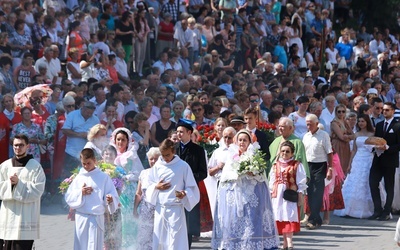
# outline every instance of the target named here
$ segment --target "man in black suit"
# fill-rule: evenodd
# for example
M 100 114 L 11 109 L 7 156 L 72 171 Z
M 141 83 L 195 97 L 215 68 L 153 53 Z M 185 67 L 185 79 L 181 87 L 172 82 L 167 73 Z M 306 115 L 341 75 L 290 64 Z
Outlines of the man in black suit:
M 177 136 L 180 141 L 177 147 L 177 155 L 183 160 L 188 163 L 192 170 L 195 179 L 197 183 L 203 180 L 207 177 L 207 167 L 205 153 L 204 149 L 200 146 L 196 144 L 191 141 L 191 135 L 193 131 L 193 126 L 185 121 L 179 121 L 177 125 Z M 192 236 L 200 236 L 200 202 L 189 212 L 186 211 L 186 219 L 187 223 L 188 235 L 189 249 L 192 242 Z
M 368 219 L 373 220 L 377 219 L 382 220 L 390 220 L 390 213 L 394 195 L 394 180 L 395 170 L 399 165 L 400 135 L 400 125 L 394 117 L 395 107 L 394 103 L 386 102 L 383 107 L 383 113 L 385 120 L 376 124 L 375 136 L 380 137 L 386 140 L 387 145 L 379 146 L 375 146 L 376 150 L 383 150 L 383 153 L 379 157 L 375 152 L 375 154 L 370 171 L 369 180 L 371 194 L 374 205 L 374 214 Z M 379 189 L 379 183 L 383 177 L 384 178 L 385 186 L 385 190 L 387 194 L 386 201 L 384 208 L 382 209 L 380 192 Z
M 268 164 L 270 157 L 269 147 L 272 141 L 268 141 L 267 137 L 264 132 L 261 131 L 257 129 L 257 122 L 259 115 L 258 110 L 254 108 L 249 108 L 245 110 L 244 115 L 244 119 L 247 124 L 246 130 L 247 129 L 250 131 L 255 135 L 260 146 L 260 150 L 264 153 L 266 154 L 266 155 L 265 159 Z

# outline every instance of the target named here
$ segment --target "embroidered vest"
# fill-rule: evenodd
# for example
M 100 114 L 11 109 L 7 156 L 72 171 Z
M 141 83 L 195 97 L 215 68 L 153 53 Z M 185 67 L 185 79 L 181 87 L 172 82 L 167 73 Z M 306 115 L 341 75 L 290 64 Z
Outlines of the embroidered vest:
M 287 162 L 287 166 L 282 172 L 281 167 L 282 162 L 276 161 L 273 166 L 273 167 L 275 175 L 275 181 L 273 185 L 272 196 L 271 194 L 272 199 L 277 197 L 277 189 L 279 184 L 284 184 L 286 185 L 286 189 L 290 189 L 295 191 L 299 190 L 298 189 L 296 181 L 296 175 L 298 166 L 300 162 L 295 160 L 294 160 Z

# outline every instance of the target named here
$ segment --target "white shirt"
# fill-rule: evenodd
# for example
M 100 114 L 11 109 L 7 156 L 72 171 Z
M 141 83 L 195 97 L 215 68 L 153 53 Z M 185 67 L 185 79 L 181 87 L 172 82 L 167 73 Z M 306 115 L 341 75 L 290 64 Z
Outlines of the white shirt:
M 313 135 L 311 132 L 307 132 L 304 136 L 302 141 L 304 145 L 306 153 L 307 162 L 317 163 L 326 162 L 328 161 L 328 154 L 332 153 L 332 147 L 329 134 L 325 131 L 318 129 Z
M 374 38 L 369 44 L 369 48 L 370 52 L 374 58 L 377 58 L 377 55 L 385 51 L 385 46 L 383 42 L 384 41 L 379 41 L 379 44 Z
M 174 40 L 175 38 L 178 42 L 178 48 L 184 47 L 187 43 L 190 43 L 188 47 L 188 48 L 192 48 L 194 43 L 193 42 L 193 31 L 188 28 L 187 28 L 184 32 L 182 28 L 177 28 L 175 31 L 174 36 Z
M 289 114 L 288 118 L 292 120 L 294 124 L 295 128 L 294 133 L 298 138 L 302 139 L 305 133 L 307 132 L 306 117 L 309 114 L 307 113 L 306 112 L 306 116 L 303 117 L 299 116 L 297 112 L 292 112 L 294 113 Z
M 129 78 L 127 65 L 123 58 L 122 59 L 118 57 L 116 57 L 116 62 L 115 66 L 114 66 L 117 72 L 123 77 Z M 120 80 L 119 81 L 120 83 L 124 83 Z
M 85 17 L 86 22 L 88 23 L 90 31 L 90 34 L 95 34 L 97 33 L 99 29 L 98 25 L 98 21 L 97 18 L 94 18 L 90 15 L 89 15 Z
M 325 121 L 325 131 L 331 134 L 330 124 L 331 122 L 335 117 L 335 113 L 334 109 L 332 113 L 330 113 L 330 111 L 326 108 L 322 110 L 320 118 L 321 119 Z
M 56 71 L 54 68 L 54 64 L 52 64 L 52 59 L 49 61 L 47 61 L 45 57 L 40 57 L 36 62 L 34 66 L 35 71 L 38 73 L 39 73 L 39 65 L 44 64 L 47 66 L 47 70 L 46 77 L 52 81 L 54 77 L 58 77 L 58 72 L 54 72 Z
M 219 148 L 216 149 L 209 160 L 207 168 L 210 169 L 215 167 L 220 163 L 226 163 L 228 155 L 228 150 L 229 148 L 224 144 L 226 143 L 221 143 Z M 222 170 L 218 170 L 218 172 L 213 176 L 218 180 L 220 180 Z

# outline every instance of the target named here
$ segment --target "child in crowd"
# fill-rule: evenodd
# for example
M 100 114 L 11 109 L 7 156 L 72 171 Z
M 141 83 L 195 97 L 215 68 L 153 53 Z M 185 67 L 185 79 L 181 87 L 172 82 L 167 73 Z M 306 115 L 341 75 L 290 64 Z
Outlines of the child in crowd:
M 200 193 L 190 167 L 187 163 L 179 158 L 175 153 L 175 144 L 171 139 L 166 139 L 161 143 L 159 148 L 161 153 L 161 157 L 151 169 L 148 178 L 149 185 L 146 191 L 146 200 L 150 203 L 155 206 L 153 244 L 153 249 L 189 249 L 185 210 L 190 211 L 200 201 Z
M 89 250 L 103 249 L 104 235 L 104 214 L 107 208 L 110 214 L 114 213 L 118 208 L 119 200 L 118 194 L 110 177 L 105 173 L 96 167 L 96 161 L 93 149 L 86 148 L 81 151 L 80 158 L 82 164 L 82 168 L 69 187 L 65 195 L 65 199 L 67 203 L 71 208 L 76 210 L 75 222 L 74 250 L 85 249 Z

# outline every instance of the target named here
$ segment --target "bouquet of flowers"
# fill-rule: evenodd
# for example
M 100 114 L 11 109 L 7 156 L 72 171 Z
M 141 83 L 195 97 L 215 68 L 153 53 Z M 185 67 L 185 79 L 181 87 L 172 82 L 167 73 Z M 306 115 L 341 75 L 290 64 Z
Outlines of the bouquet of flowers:
M 98 166 L 100 170 L 110 176 L 117 191 L 121 191 L 123 186 L 123 179 L 122 177 L 126 174 L 123 168 L 118 166 L 118 167 L 112 164 L 104 162 L 100 162 Z
M 257 128 L 261 131 L 266 135 L 268 144 L 272 143 L 275 138 L 276 125 L 265 122 L 259 122 Z
M 265 154 L 261 151 L 257 149 L 254 152 L 248 151 L 244 153 L 240 156 L 236 154 L 233 158 L 235 162 L 233 165 L 234 168 L 237 172 L 239 176 L 245 174 L 249 174 L 258 175 L 264 172 L 267 167 L 267 164 L 265 160 Z
M 201 125 L 197 127 L 197 128 L 200 134 L 197 139 L 200 146 L 201 146 L 206 150 L 208 158 L 210 158 L 213 152 L 219 147 L 218 143 L 220 139 L 214 130 L 214 126 L 205 125 Z
M 103 162 L 100 162 L 98 166 L 100 170 L 110 176 L 117 191 L 121 191 L 121 190 L 123 186 L 123 180 L 122 178 L 125 174 L 125 170 L 121 167 L 117 167 L 112 164 L 107 163 Z M 72 182 L 79 172 L 81 167 L 77 167 L 71 172 L 72 174 L 71 176 L 60 183 L 59 188 L 61 194 L 65 194 L 65 193 Z
M 59 188 L 59 192 L 62 194 L 66 194 L 65 193 L 74 179 L 78 174 L 79 172 L 79 168 L 75 168 L 71 173 L 73 174 L 68 178 L 64 179 L 60 184 L 58 188 Z

